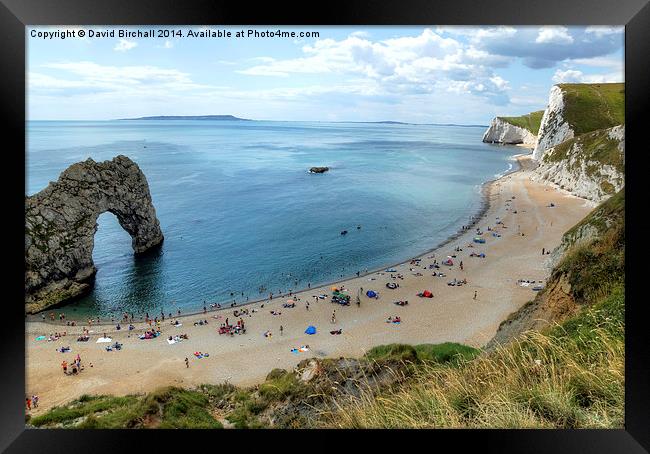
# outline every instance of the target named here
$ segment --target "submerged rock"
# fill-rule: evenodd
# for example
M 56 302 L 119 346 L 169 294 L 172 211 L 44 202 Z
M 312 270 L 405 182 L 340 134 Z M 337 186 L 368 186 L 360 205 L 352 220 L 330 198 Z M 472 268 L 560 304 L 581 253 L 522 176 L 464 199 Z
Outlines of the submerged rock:
M 328 171 L 329 169 L 329 167 L 311 167 L 309 171 L 311 173 L 324 173 Z
M 163 243 L 163 237 L 152 201 L 147 181 L 139 167 L 127 157 L 119 155 L 110 161 L 98 163 L 90 159 L 72 165 L 62 172 L 57 182 L 51 182 L 46 189 L 25 199 L 25 294 L 26 312 L 31 313 L 43 310 L 50 306 L 83 294 L 91 289 L 96 270 L 92 258 L 94 235 L 97 230 L 97 217 L 108 210 L 116 216 L 120 224 L 132 237 L 132 248 L 137 255 Z

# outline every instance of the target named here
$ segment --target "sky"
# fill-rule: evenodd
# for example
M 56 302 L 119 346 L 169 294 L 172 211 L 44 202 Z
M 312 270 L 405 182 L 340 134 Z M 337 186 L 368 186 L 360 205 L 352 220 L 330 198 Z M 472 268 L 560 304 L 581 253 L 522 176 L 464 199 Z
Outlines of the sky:
M 258 120 L 313 121 L 396 121 L 419 123 L 487 124 L 496 115 L 519 115 L 545 108 L 552 84 L 574 82 L 596 83 L 624 81 L 624 27 L 593 26 L 589 27 L 537 26 L 515 27 L 366 27 L 219 27 L 215 26 L 161 27 L 147 25 L 140 27 L 64 26 L 27 28 L 27 114 L 29 120 L 103 120 L 160 115 L 231 115 Z M 295 37 L 248 36 L 248 30 L 296 32 Z M 119 37 L 119 30 L 132 32 L 154 30 L 154 37 Z M 202 36 L 206 32 L 231 31 L 231 37 Z M 74 32 L 75 37 L 44 36 L 46 32 Z M 318 32 L 318 36 L 299 36 L 300 32 Z M 156 36 L 156 30 L 167 30 L 167 36 Z M 109 31 L 115 36 L 96 36 Z M 246 36 L 236 37 L 240 30 Z

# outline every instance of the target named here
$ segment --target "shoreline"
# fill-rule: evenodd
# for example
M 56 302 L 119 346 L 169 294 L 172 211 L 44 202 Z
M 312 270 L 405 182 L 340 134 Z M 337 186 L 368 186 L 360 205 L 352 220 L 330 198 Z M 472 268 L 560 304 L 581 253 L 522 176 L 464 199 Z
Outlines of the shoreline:
M 351 280 L 366 277 L 393 268 L 408 264 L 413 260 L 428 254 L 434 253 L 460 237 L 471 229 L 465 230 L 461 227 L 433 247 L 396 263 L 390 264 L 355 275 L 344 276 L 336 280 L 316 284 L 312 287 L 305 287 L 291 292 L 274 295 L 272 300 L 267 297 L 243 302 L 238 302 L 233 306 L 226 302 L 219 308 L 207 307 L 205 314 L 201 309 L 191 312 L 183 313 L 179 316 L 172 314 L 172 319 L 179 319 L 241 308 L 255 304 L 271 302 L 277 298 L 285 298 L 294 295 L 323 288 L 328 288 L 335 284 L 342 285 Z M 515 163 L 512 168 L 480 184 L 480 198 L 479 207 L 475 214 L 470 215 L 470 223 L 465 225 L 471 227 L 483 221 L 490 208 L 490 199 L 492 186 L 501 179 L 523 170 L 520 158 L 531 155 L 532 151 L 528 153 L 517 153 L 510 157 Z M 81 326 L 78 322 L 84 322 L 88 319 L 69 317 L 66 313 L 66 321 L 73 321 L 77 324 L 74 327 L 67 325 L 65 321 L 42 319 L 42 314 L 54 311 L 62 312 L 67 303 L 64 302 L 34 314 L 26 314 L 26 323 L 44 323 L 49 325 L 70 328 Z M 113 326 L 117 323 L 122 323 L 121 318 L 113 322 L 107 322 L 93 323 L 93 326 Z M 133 323 L 144 321 L 144 316 L 134 318 Z M 98 317 L 96 313 L 90 317 Z M 153 314 L 154 318 L 161 314 Z

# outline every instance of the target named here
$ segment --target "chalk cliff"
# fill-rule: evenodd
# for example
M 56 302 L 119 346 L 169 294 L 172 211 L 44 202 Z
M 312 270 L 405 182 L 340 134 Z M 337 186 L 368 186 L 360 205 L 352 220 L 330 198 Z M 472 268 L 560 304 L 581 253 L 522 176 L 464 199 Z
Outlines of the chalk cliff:
M 539 161 L 539 165 L 534 172 L 533 180 L 550 182 L 577 196 L 599 203 L 605 200 L 623 188 L 625 181 L 624 167 L 625 153 L 624 124 L 614 127 L 590 132 L 565 141 L 546 150 Z
M 564 117 L 564 110 L 565 104 L 562 89 L 557 84 L 550 89 L 548 108 L 547 106 L 543 114 L 537 141 L 533 153 L 533 159 L 540 160 L 544 152 L 548 149 L 566 140 L 574 137 L 574 130 Z
M 512 124 L 499 117 L 495 117 L 492 121 L 489 127 L 484 134 L 482 141 L 489 143 L 514 144 L 520 144 L 535 145 L 537 138 L 533 133 L 526 129 Z
M 26 311 L 33 314 L 50 306 L 85 293 L 92 288 L 92 279 L 96 272 L 92 257 L 98 215 L 108 211 L 115 214 L 120 224 L 132 236 L 132 246 L 135 253 L 142 253 L 162 243 L 163 237 L 152 201 L 147 180 L 138 166 L 127 157 L 119 155 L 110 161 L 98 163 L 90 159 L 72 165 L 62 172 L 58 180 L 49 184 L 47 188 L 25 200 L 25 293 Z

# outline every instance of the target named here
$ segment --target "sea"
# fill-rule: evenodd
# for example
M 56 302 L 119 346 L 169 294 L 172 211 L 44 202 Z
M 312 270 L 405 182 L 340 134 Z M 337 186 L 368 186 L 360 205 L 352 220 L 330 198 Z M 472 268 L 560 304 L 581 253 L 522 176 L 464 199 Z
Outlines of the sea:
M 486 126 L 456 126 L 368 123 L 195 120 L 117 120 L 109 121 L 31 121 L 27 122 L 26 195 L 42 190 L 70 165 L 88 158 L 103 162 L 121 154 L 135 161 L 146 176 L 165 240 L 160 250 L 142 257 L 133 256 L 130 237 L 111 212 L 100 215 L 92 254 L 97 271 L 93 292 L 63 307 L 69 318 L 127 313 L 195 312 L 210 304 L 241 304 L 278 294 L 332 282 L 394 265 L 436 247 L 458 231 L 482 206 L 481 185 L 511 170 L 519 149 L 481 143 Z M 325 174 L 310 174 L 311 166 L 329 166 Z

